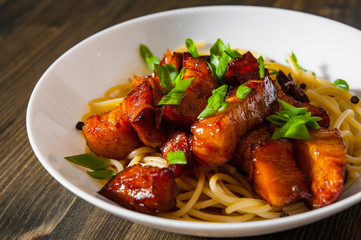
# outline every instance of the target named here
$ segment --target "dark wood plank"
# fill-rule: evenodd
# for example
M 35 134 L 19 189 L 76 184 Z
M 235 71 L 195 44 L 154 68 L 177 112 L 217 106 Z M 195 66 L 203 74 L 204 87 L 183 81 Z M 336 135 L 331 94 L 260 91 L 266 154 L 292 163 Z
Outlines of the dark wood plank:
M 25 123 L 26 108 L 32 89 L 45 70 L 62 54 L 78 42 L 107 27 L 139 16 L 167 10 L 195 6 L 229 4 L 238 5 L 242 4 L 246 5 L 269 6 L 306 12 L 330 18 L 361 29 L 361 2 L 357 0 L 301 0 L 297 1 L 279 0 L 264 1 L 260 0 L 250 0 L 240 1 L 236 0 L 162 1 L 134 0 L 113 1 L 109 0 L 66 1 L 44 0 L 0 0 L 0 103 L 0 186 L 0 239 L 172 239 L 206 239 L 166 232 L 142 226 L 120 218 L 97 208 L 72 194 L 53 179 L 41 165 L 33 153 L 27 138 Z M 357 204 L 349 209 L 319 222 L 287 231 L 256 237 L 250 237 L 244 239 L 361 239 L 361 204 Z M 307 31 L 307 26 L 303 27 L 302 31 Z

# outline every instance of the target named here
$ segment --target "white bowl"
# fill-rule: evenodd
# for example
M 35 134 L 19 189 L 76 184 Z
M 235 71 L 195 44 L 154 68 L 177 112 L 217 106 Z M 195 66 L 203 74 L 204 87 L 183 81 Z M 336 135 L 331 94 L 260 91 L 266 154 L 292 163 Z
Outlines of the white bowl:
M 184 44 L 185 39 L 189 37 L 196 41 L 204 41 L 212 44 L 219 38 L 235 47 L 253 50 L 280 62 L 284 62 L 286 54 L 294 51 L 304 67 L 313 70 L 317 75 L 333 80 L 339 78 L 346 79 L 354 91 L 361 89 L 358 72 L 361 68 L 360 55 L 361 31 L 337 22 L 316 16 L 292 11 L 261 7 L 241 6 L 217 6 L 182 9 L 154 14 L 122 23 L 102 31 L 83 41 L 68 51 L 50 66 L 38 82 L 30 98 L 27 115 L 27 129 L 30 142 L 38 159 L 52 176 L 70 191 L 87 201 L 103 209 L 126 219 L 151 227 L 178 233 L 202 236 L 244 236 L 257 235 L 280 231 L 311 223 L 341 211 L 361 201 L 361 182 L 357 183 L 353 188 L 343 194 L 339 201 L 327 207 L 293 216 L 271 220 L 241 223 L 203 223 L 171 220 L 147 215 L 128 210 L 96 197 L 97 191 L 101 188 L 100 184 L 90 178 L 85 171 L 64 160 L 64 156 L 82 153 L 85 147 L 85 141 L 74 126 L 87 109 L 87 101 L 101 96 L 109 87 L 128 80 L 134 74 L 145 75 L 145 65 L 138 54 L 138 47 L 141 42 L 145 44 L 160 58 L 167 48 L 173 49 Z

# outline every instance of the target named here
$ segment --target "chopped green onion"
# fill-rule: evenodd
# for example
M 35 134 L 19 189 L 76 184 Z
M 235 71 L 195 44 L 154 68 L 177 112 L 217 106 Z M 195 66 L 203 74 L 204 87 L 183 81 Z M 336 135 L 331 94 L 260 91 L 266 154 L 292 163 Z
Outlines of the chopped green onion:
M 296 68 L 304 71 L 308 71 L 307 70 L 303 68 L 298 64 L 298 60 L 294 52 L 292 52 L 291 55 L 291 57 L 296 66 Z
M 210 52 L 210 63 L 209 65 L 212 72 L 213 77 L 216 81 L 219 87 L 222 83 L 222 79 L 226 71 L 227 65 L 231 62 L 234 57 L 241 56 L 235 51 L 231 50 L 231 49 L 229 44 L 225 45 L 221 39 L 217 39 L 216 43 L 211 47 Z
M 187 48 L 189 53 L 194 57 L 198 58 L 199 56 L 196 46 L 193 40 L 189 38 L 187 38 L 185 42 L 185 44 Z
M 81 166 L 84 167 L 94 170 L 98 170 L 105 169 L 109 164 L 110 159 L 106 159 L 95 155 L 96 154 L 90 153 L 86 153 L 82 154 L 65 157 L 65 159 L 71 162 Z
M 296 68 L 300 70 L 302 70 L 306 72 L 309 70 L 303 68 L 299 65 L 298 60 L 294 52 L 291 53 L 291 58 L 295 64 Z M 312 72 L 313 75 L 316 75 L 314 74 L 316 73 Z M 288 62 L 287 59 L 286 62 Z
M 202 111 L 198 117 L 198 119 L 208 117 L 213 115 L 225 109 L 227 105 L 226 100 L 225 102 L 225 97 L 227 93 L 229 85 L 223 85 L 212 91 L 212 96 L 208 98 L 208 103 L 204 110 Z
M 277 100 L 283 109 L 292 109 L 296 108 L 296 107 L 280 99 L 277 99 Z
M 288 138 L 299 139 L 311 139 L 309 134 L 308 129 L 319 129 L 320 127 L 317 122 L 322 119 L 319 117 L 312 117 L 310 112 L 307 112 L 307 108 L 303 107 L 304 108 L 297 108 L 279 99 L 278 101 L 284 110 L 278 112 L 274 114 L 267 117 L 266 118 L 268 121 L 276 125 L 281 126 L 280 128 L 276 128 L 272 136 L 272 139 Z
M 242 53 L 241 55 L 238 51 L 229 49 L 225 49 L 225 53 L 226 53 L 233 59 L 237 57 L 242 57 Z
M 257 61 L 259 65 L 259 74 L 260 78 L 264 78 L 265 76 L 265 67 L 264 60 L 262 56 L 258 56 L 260 57 L 257 59 Z
M 160 59 L 153 55 L 152 53 L 146 45 L 142 44 L 140 44 L 139 49 L 140 53 L 142 57 L 146 63 L 149 69 L 152 71 L 154 70 L 154 64 L 159 64 L 160 60 Z
M 170 92 L 164 96 L 162 98 L 159 102 L 158 105 L 179 105 L 179 104 L 183 98 L 186 93 L 185 89 L 186 90 L 194 79 L 195 78 L 188 78 L 190 79 L 186 79 L 179 81 L 177 85 L 173 88 L 172 88 Z
M 171 64 L 162 64 L 164 65 L 155 64 L 154 67 L 155 67 L 155 71 L 158 77 L 163 88 L 163 93 L 166 94 L 170 92 L 173 87 L 173 83 L 174 85 L 178 75 L 178 70 L 175 65 Z
M 92 172 L 87 171 L 89 172 L 86 172 L 92 177 L 98 179 L 107 179 L 113 177 L 118 174 L 115 171 L 111 170 L 96 170 Z
M 343 89 L 347 91 L 349 90 L 349 86 L 347 82 L 345 80 L 341 79 L 338 79 L 334 81 L 334 86 L 338 87 L 339 88 Z
M 177 151 L 175 152 L 168 152 L 167 155 L 168 163 L 171 164 L 187 164 L 187 161 L 185 153 L 182 151 Z
M 252 89 L 243 84 L 239 86 L 236 92 L 236 96 L 239 98 L 243 99 L 249 95 L 252 91 Z

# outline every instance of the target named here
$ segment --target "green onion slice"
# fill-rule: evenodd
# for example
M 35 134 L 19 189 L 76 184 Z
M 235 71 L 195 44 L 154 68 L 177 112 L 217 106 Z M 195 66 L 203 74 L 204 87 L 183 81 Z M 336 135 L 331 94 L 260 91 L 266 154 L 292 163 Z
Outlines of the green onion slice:
M 155 71 L 158 77 L 163 88 L 163 93 L 166 94 L 170 92 L 173 87 L 173 83 L 174 85 L 178 75 L 178 70 L 175 65 L 171 64 L 162 64 L 164 65 L 155 64 L 154 67 L 155 67 Z
M 347 82 L 345 80 L 341 79 L 338 79 L 334 81 L 334 86 L 338 87 L 339 88 L 343 89 L 347 91 L 349 90 L 349 86 Z
M 262 56 L 258 56 L 260 57 L 257 59 L 257 61 L 259 65 L 259 74 L 260 78 L 264 78 L 265 76 L 265 69 L 264 58 Z
M 109 164 L 110 160 L 94 155 L 96 154 L 90 153 L 84 153 L 82 154 L 65 157 L 65 159 L 71 162 L 81 166 L 84 167 L 94 170 L 98 170 L 105 169 Z
M 182 151 L 177 151 L 175 152 L 168 152 L 167 155 L 168 163 L 171 164 L 187 164 L 187 161 L 185 153 Z
M 187 38 L 185 42 L 186 48 L 187 46 L 188 51 L 192 56 L 197 58 L 199 57 L 199 53 L 198 52 L 195 44 L 193 40 L 189 38 Z
M 243 99 L 249 95 L 252 91 L 252 89 L 243 84 L 239 86 L 236 92 L 236 96 L 239 98 Z
M 96 170 L 92 172 L 88 171 L 87 173 L 92 177 L 98 179 L 107 179 L 113 177 L 118 174 L 115 171 L 111 170 Z
M 159 102 L 158 105 L 179 105 L 181 101 L 186 93 L 186 90 L 194 79 L 195 78 L 190 78 L 188 79 L 180 80 L 174 88 L 172 88 L 170 92 L 164 96 L 162 98 Z
M 218 86 L 222 85 L 222 79 L 226 71 L 227 65 L 231 62 L 233 58 L 240 56 L 241 56 L 237 51 L 231 50 L 230 46 L 229 44 L 225 45 L 221 39 L 217 39 L 216 43 L 211 47 L 210 52 L 210 63 L 209 65 L 212 72 L 213 77 L 216 81 L 218 85 Z
M 208 103 L 204 110 L 202 111 L 198 117 L 198 119 L 208 117 L 213 115 L 225 109 L 227 105 L 226 100 L 225 102 L 225 97 L 227 93 L 229 86 L 224 84 L 225 85 L 223 85 L 212 91 L 212 96 L 208 98 Z
M 310 112 L 307 112 L 307 108 L 297 108 L 279 99 L 278 101 L 284 110 L 278 112 L 274 114 L 267 117 L 266 118 L 268 121 L 281 127 L 276 128 L 272 136 L 272 139 L 288 138 L 297 139 L 309 139 L 311 138 L 309 134 L 308 129 L 319 129 L 320 127 L 317 122 L 322 119 L 319 117 L 312 117 Z
M 140 53 L 142 57 L 146 63 L 149 69 L 152 71 L 154 70 L 154 64 L 158 64 L 160 63 L 160 59 L 153 55 L 152 53 L 146 45 L 142 44 L 140 44 L 139 49 Z

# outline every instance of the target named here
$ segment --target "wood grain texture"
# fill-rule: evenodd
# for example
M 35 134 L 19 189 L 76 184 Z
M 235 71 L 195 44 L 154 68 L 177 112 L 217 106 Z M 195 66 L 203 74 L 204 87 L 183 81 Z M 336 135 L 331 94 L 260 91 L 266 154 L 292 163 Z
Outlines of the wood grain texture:
M 0 239 L 180 239 L 206 239 L 166 232 L 145 227 L 120 218 L 99 209 L 77 197 L 54 180 L 41 165 L 35 156 L 28 141 L 25 124 L 26 107 L 33 88 L 46 69 L 63 53 L 80 41 L 105 28 L 136 17 L 167 10 L 194 6 L 215 5 L 246 5 L 267 6 L 297 10 L 330 18 L 361 29 L 361 0 L 251 0 L 171 1 L 127 0 L 120 1 L 104 0 L 65 1 L 45 0 L 0 0 L 0 170 Z M 287 231 L 256 237 L 249 237 L 243 239 L 361 239 L 361 203 L 319 222 Z M 307 32 L 307 26 L 302 30 Z

